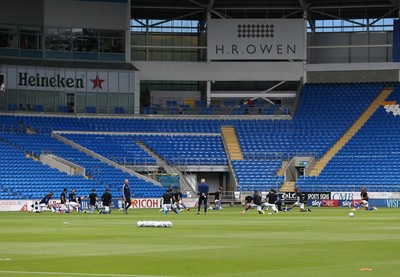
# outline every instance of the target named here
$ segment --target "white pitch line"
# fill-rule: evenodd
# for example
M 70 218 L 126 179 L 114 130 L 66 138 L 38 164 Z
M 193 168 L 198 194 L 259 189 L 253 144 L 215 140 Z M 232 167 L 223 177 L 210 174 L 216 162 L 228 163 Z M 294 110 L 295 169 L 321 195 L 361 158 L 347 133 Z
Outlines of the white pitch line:
M 37 275 L 53 275 L 74 276 L 84 276 L 105 277 L 174 277 L 172 276 L 150 275 L 135 275 L 127 274 L 106 274 L 86 273 L 79 273 L 59 272 L 45 272 L 25 271 L 6 271 L 0 270 L 0 274 L 4 273 L 7 274 L 16 274 Z
M 0 258 L 0 261 L 7 261 L 11 260 L 11 258 Z

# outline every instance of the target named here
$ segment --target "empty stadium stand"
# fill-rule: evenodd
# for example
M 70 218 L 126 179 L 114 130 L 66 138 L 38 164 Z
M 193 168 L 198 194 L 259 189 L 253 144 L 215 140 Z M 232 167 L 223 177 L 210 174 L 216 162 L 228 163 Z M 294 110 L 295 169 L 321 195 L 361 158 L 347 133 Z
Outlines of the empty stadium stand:
M 15 142 L 6 141 L 0 141 L 0 150 L 3 154 L 1 159 L 0 176 L 0 181 L 1 185 L 0 192 L 0 199 L 37 199 L 42 197 L 50 191 L 52 191 L 57 195 L 61 192 L 64 187 L 75 188 L 79 196 L 89 194 L 91 188 L 95 188 L 99 191 L 103 191 L 104 187 L 99 182 L 81 177 L 67 175 L 67 174 L 51 168 L 31 158 L 27 157 L 24 149 L 18 149 L 21 147 L 16 147 Z
M 2 166 L 0 198 L 4 199 L 38 197 L 47 192 L 54 182 L 53 190 L 58 189 L 58 182 L 78 189 L 80 193 L 87 193 L 93 186 L 101 191 L 108 185 L 114 194 L 119 195 L 120 184 L 124 178 L 130 178 L 135 197 L 160 197 L 162 188 L 100 161 L 65 144 L 50 136 L 52 131 L 56 131 L 66 138 L 106 158 L 122 164 L 144 164 L 155 165 L 156 160 L 135 143 L 139 141 L 171 165 L 231 165 L 237 180 L 237 189 L 242 191 L 265 190 L 271 187 L 279 189 L 284 181 L 282 165 L 295 156 L 306 155 L 321 159 L 352 127 L 388 84 L 382 83 L 348 83 L 344 84 L 305 84 L 297 110 L 292 120 L 266 117 L 211 118 L 206 116 L 191 118 L 145 116 L 141 117 L 108 117 L 44 116 L 37 114 L 5 114 L 0 116 L 0 140 L 3 153 L 2 164 L 21 164 L 21 168 Z M 372 111 L 351 137 L 330 159 L 320 173 L 314 176 L 301 176 L 296 183 L 304 191 L 354 191 L 365 185 L 370 191 L 398 191 L 399 174 L 397 168 L 400 152 L 397 142 L 400 135 L 400 124 L 396 104 L 400 96 L 400 89 L 398 85 L 379 107 Z M 66 175 L 25 156 L 37 158 L 43 152 L 52 153 L 86 168 L 88 178 Z M 235 131 L 241 154 L 240 158 L 228 156 L 225 152 L 222 136 L 224 126 L 230 126 Z M 21 190 L 21 186 L 17 186 L 18 180 L 29 188 L 36 183 L 35 190 Z M 33 178 L 24 178 L 34 164 Z M 55 176 L 49 179 L 40 176 Z M 79 135 L 70 131 L 80 131 Z
M 109 135 L 99 134 L 95 135 L 91 134 L 63 134 L 64 137 L 109 159 L 120 164 L 127 165 L 156 165 L 156 160 L 145 152 L 135 143 L 138 139 L 138 136 L 126 135 Z
M 153 152 L 172 165 L 225 165 L 227 162 L 221 141 L 220 136 L 198 135 L 179 135 L 175 134 L 157 135 L 101 135 L 69 134 L 63 134 L 63 136 L 108 158 L 116 161 L 120 161 L 124 164 L 144 165 L 155 165 L 156 161 L 139 147 L 135 142 L 139 141 L 145 143 Z
M 136 197 L 159 197 L 163 192 L 162 188 L 151 183 L 147 182 L 100 161 L 65 144 L 53 138 L 48 134 L 33 134 L 33 135 L 17 133 L 0 133 L 0 139 L 5 143 L 24 153 L 37 159 L 42 152 L 50 153 L 72 162 L 85 168 L 87 177 L 92 181 L 88 183 L 86 178 L 66 175 L 59 173 L 65 177 L 56 176 L 54 179 L 50 178 L 40 179 L 32 177 L 27 178 L 21 181 L 22 185 L 33 184 L 38 190 L 34 197 L 40 197 L 50 190 L 55 190 L 52 185 L 53 181 L 59 181 L 66 186 L 66 184 L 70 184 L 69 180 L 74 180 L 74 184 L 68 187 L 74 187 L 80 193 L 89 193 L 93 187 L 102 192 L 108 186 L 112 194 L 118 198 L 121 194 L 120 190 L 124 179 L 130 179 L 132 194 Z M 13 176 L 19 176 L 18 169 L 15 165 L 20 163 L 17 159 L 12 165 L 15 169 Z M 24 154 L 19 157 L 21 164 L 27 159 Z M 40 169 L 47 168 L 39 162 L 36 163 L 41 165 Z
M 398 167 L 398 161 L 400 157 L 400 147 L 396 142 L 400 134 L 400 117 L 386 111 L 382 104 L 377 110 L 354 136 L 329 162 L 318 176 L 312 176 L 299 179 L 297 183 L 302 186 L 304 190 L 311 190 L 315 191 L 322 190 L 358 190 L 364 186 L 370 191 L 388 191 L 386 192 L 398 191 L 399 178 Z M 400 97 L 400 90 L 398 86 L 385 101 L 391 101 Z

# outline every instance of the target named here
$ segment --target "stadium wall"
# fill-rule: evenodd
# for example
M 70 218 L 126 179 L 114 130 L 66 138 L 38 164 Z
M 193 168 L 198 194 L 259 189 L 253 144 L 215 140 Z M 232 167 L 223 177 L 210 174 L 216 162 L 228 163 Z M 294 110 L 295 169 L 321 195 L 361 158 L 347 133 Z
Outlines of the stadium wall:
M 43 12 L 44 8 L 44 0 L 15 0 L 11 1 L 1 1 L 0 14 L 1 23 L 14 24 L 34 26 L 42 26 L 44 22 L 44 16 Z
M 305 194 L 308 199 L 308 206 L 313 207 L 351 207 L 354 205 L 354 201 L 359 201 L 360 197 L 359 192 L 318 192 L 316 193 L 310 192 Z M 393 208 L 400 208 L 400 193 L 374 192 L 369 192 L 370 200 L 369 202 L 370 206 Z M 0 200 L 0 212 L 9 211 L 29 211 L 32 204 L 36 201 L 40 201 L 37 199 L 27 199 L 25 200 Z M 141 209 L 152 208 L 156 209 L 160 208 L 161 202 L 161 198 L 137 198 L 133 200 L 132 209 Z M 197 203 L 197 197 L 193 198 L 185 198 L 185 203 L 187 207 L 196 207 Z M 286 201 L 294 201 L 295 197 L 295 193 L 283 193 L 282 198 Z M 122 204 L 121 200 L 117 198 L 113 198 L 113 208 L 121 208 Z M 84 210 L 89 208 L 88 199 L 83 199 L 81 206 Z M 244 201 L 244 197 L 248 194 L 242 193 L 240 197 L 242 204 Z M 57 200 L 53 200 L 49 203 L 53 204 L 57 203 Z M 210 199 L 214 199 L 212 195 Z M 214 191 L 211 189 L 210 193 Z
M 129 29 L 128 28 L 126 17 L 122 16 L 123 15 L 128 16 L 129 7 L 127 1 L 124 3 L 115 3 L 100 1 L 92 2 L 94 1 L 49 0 L 45 0 L 44 5 L 44 26 L 69 27 L 91 28 L 98 29 L 123 30 Z
M 140 77 L 141 81 L 155 81 L 159 80 L 180 81 L 291 81 L 300 80 L 305 74 L 308 83 L 347 82 L 391 82 L 400 80 L 399 76 L 400 64 L 390 62 L 368 63 L 339 63 L 307 64 L 304 72 L 302 62 L 224 62 L 171 62 L 149 61 L 135 61 L 131 63 L 140 70 Z
M 243 61 L 231 62 L 172 62 L 150 61 L 133 61 L 132 64 L 140 70 L 140 77 L 141 81 L 148 80 L 193 81 L 294 81 L 299 80 L 303 75 L 303 62 L 247 62 Z
M 12 1 L 2 1 L 0 11 L 1 23 L 35 26 L 66 27 L 73 27 L 118 30 L 129 30 L 128 20 L 125 19 L 129 17 L 129 10 L 128 1 L 109 2 L 103 1 L 96 1 L 95 5 L 92 1 L 51 0 L 14 0 Z
M 31 205 L 35 202 L 40 201 L 39 199 L 26 199 L 22 200 L 0 200 L 0 212 L 11 211 L 15 212 L 18 211 L 28 211 L 31 209 Z M 130 209 L 145 209 L 152 208 L 157 209 L 161 207 L 161 198 L 136 198 L 132 201 L 133 203 Z M 197 198 L 185 198 L 185 203 L 187 207 L 194 207 L 197 202 Z M 121 199 L 115 198 L 112 201 L 112 207 L 122 209 L 122 203 Z M 81 203 L 81 207 L 85 210 L 89 209 L 89 199 L 84 199 Z M 59 202 L 58 200 L 52 200 L 48 203 L 55 204 Z M 99 208 L 102 208 L 101 202 L 99 202 Z
M 322 72 L 324 71 L 316 72 L 308 72 L 308 83 L 343 83 L 366 82 L 391 82 L 399 80 L 399 70 L 374 70 L 366 71 L 368 70 L 356 71 L 350 71 L 344 70 L 342 71 L 330 71 Z
M 400 63 L 393 63 L 341 63 L 319 64 L 309 64 L 306 66 L 307 72 L 307 82 L 312 83 L 346 82 L 386 82 L 399 81 L 400 67 Z
M 333 63 L 358 63 L 381 62 L 388 62 L 392 61 L 392 49 L 390 45 L 393 43 L 393 32 L 346 32 L 344 33 L 308 33 L 307 43 L 308 47 L 307 60 L 308 64 Z

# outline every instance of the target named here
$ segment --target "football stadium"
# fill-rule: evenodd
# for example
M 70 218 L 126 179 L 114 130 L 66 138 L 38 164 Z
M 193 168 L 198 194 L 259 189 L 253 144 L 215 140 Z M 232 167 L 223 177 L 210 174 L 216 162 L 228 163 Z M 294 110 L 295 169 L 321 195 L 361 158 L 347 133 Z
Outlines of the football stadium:
M 166 277 L 205 276 L 396 276 L 400 270 L 400 107 L 400 2 L 395 0 L 101 0 L 4 0 L 0 9 L 0 276 Z

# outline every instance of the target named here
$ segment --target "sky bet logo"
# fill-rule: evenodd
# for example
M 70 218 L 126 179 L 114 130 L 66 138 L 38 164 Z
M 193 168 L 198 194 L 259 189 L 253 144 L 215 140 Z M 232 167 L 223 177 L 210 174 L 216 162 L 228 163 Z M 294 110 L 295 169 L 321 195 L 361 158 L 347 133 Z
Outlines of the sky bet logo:
M 237 37 L 240 38 L 273 38 L 274 36 L 274 26 L 272 23 L 271 25 L 267 24 L 247 24 L 240 25 L 239 23 L 238 27 L 238 31 Z

